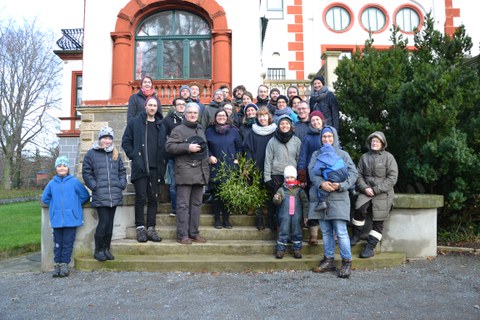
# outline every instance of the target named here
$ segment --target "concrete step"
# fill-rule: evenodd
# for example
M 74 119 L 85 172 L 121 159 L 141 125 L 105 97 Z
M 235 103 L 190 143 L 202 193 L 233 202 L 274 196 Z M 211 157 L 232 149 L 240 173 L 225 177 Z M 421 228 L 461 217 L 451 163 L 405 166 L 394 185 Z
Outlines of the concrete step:
M 273 254 L 268 255 L 262 254 L 251 254 L 243 255 L 239 254 L 229 255 L 204 255 L 200 254 L 170 255 L 165 256 L 151 255 L 126 255 L 116 254 L 116 259 L 111 261 L 101 262 L 96 261 L 93 257 L 75 257 L 75 267 L 80 270 L 100 270 L 133 271 L 172 272 L 254 272 L 286 270 L 309 270 L 318 265 L 322 257 L 321 254 L 304 254 L 302 259 L 294 259 L 289 253 L 282 259 L 276 259 Z M 368 259 L 354 258 L 352 265 L 354 269 L 375 269 L 402 265 L 405 261 L 406 257 L 404 253 L 382 253 Z M 340 256 L 336 257 L 338 267 L 340 264 Z M 193 244 L 192 247 L 196 246 L 198 244 Z
M 192 245 L 182 245 L 176 242 L 176 240 L 166 239 L 159 243 L 152 242 L 140 243 L 132 239 L 124 239 L 122 240 L 116 240 L 112 242 L 112 251 L 114 254 L 129 255 L 157 255 L 194 254 L 228 255 L 237 254 L 274 254 L 276 249 L 276 240 L 214 240 L 208 239 L 207 243 L 195 243 Z M 309 254 L 319 254 L 323 253 L 323 245 L 320 240 L 319 245 L 310 246 L 307 242 L 303 243 L 302 253 Z M 364 246 L 360 243 L 352 248 L 352 254 L 357 255 L 363 250 Z M 338 254 L 338 245 L 336 250 Z M 376 252 L 379 252 L 377 248 Z
M 257 220 L 257 216 L 239 215 L 230 215 L 230 221 L 233 226 L 241 226 L 239 225 L 248 226 L 256 226 Z M 156 222 L 157 226 L 164 226 L 169 225 L 173 226 L 176 225 L 176 218 L 171 216 L 166 213 L 160 213 L 156 215 Z M 202 213 L 200 216 L 200 226 L 213 226 L 214 222 L 214 215 L 207 213 Z

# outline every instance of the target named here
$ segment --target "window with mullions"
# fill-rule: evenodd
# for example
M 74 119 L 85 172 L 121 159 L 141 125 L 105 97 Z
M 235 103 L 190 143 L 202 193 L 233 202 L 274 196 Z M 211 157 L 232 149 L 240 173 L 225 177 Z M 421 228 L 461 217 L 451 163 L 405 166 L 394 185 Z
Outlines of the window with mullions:
M 211 32 L 210 27 L 201 17 L 185 11 L 171 10 L 157 13 L 145 19 L 137 29 L 136 42 L 135 79 L 139 80 L 145 75 L 149 75 L 155 79 L 211 79 Z
M 373 32 L 377 32 L 382 30 L 386 25 L 387 21 L 387 19 L 384 12 L 380 9 L 376 7 L 369 7 L 362 12 L 361 17 L 361 22 L 364 28 L 369 31 Z
M 396 15 L 395 20 L 396 25 L 398 25 L 401 31 L 406 32 L 412 32 L 420 26 L 420 15 L 413 8 L 405 7 L 398 11 Z

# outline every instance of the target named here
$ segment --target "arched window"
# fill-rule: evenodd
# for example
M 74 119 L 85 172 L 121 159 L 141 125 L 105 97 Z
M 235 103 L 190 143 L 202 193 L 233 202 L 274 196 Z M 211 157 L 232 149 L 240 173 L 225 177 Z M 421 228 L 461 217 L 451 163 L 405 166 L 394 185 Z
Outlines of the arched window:
M 156 80 L 166 79 L 210 79 L 212 74 L 211 67 L 211 30 L 209 25 L 200 17 L 187 11 L 171 10 L 157 13 L 145 19 L 139 26 L 136 33 L 135 42 L 135 79 L 139 80 L 145 75 L 149 75 Z

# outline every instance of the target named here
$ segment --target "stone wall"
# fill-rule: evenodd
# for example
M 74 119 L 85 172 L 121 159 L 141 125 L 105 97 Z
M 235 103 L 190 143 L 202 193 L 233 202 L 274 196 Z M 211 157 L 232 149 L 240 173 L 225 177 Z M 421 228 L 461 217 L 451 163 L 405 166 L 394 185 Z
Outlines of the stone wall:
M 61 137 L 59 141 L 59 155 L 66 156 L 70 161 L 70 167 L 71 173 L 72 175 L 76 175 L 76 168 L 78 157 L 78 148 L 80 139 L 76 137 Z

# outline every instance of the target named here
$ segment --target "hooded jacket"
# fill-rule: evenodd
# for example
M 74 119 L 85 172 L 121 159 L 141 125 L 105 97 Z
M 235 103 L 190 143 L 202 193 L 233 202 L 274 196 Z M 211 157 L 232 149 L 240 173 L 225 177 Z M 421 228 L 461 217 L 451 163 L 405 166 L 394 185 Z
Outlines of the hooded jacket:
M 42 202 L 49 206 L 50 224 L 52 228 L 77 227 L 83 225 L 83 213 L 82 204 L 89 200 L 90 195 L 88 191 L 77 178 L 69 174 L 68 176 L 62 177 L 55 175 L 51 181 L 47 185 L 42 195 Z
M 357 189 L 360 193 L 357 199 L 355 208 L 357 209 L 372 199 L 372 204 L 373 220 L 379 221 L 384 220 L 388 217 L 393 205 L 394 191 L 394 187 L 398 178 L 398 166 L 396 161 L 392 154 L 384 150 L 387 146 L 387 142 L 383 132 L 377 131 L 368 136 L 366 141 L 369 151 L 361 156 L 358 165 L 358 172 Z M 378 151 L 372 151 L 370 141 L 374 136 L 382 141 L 382 149 Z M 370 197 L 365 194 L 365 189 L 371 187 L 376 195 Z
M 340 183 L 340 188 L 330 193 L 326 200 L 327 204 L 327 209 L 320 211 L 315 210 L 318 199 L 318 195 L 317 190 L 319 190 L 322 183 L 325 181 L 322 175 L 316 175 L 314 172 L 314 167 L 317 160 L 317 157 L 321 151 L 319 150 L 313 152 L 308 168 L 308 171 L 312 186 L 309 191 L 310 205 L 308 219 L 333 220 L 341 220 L 350 221 L 350 199 L 348 190 L 355 184 L 358 173 L 356 168 L 349 154 L 339 148 L 339 141 L 337 131 L 332 126 L 331 128 L 334 136 L 334 140 L 332 145 L 337 155 L 343 159 L 348 169 L 348 177 L 345 181 Z

